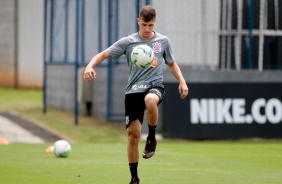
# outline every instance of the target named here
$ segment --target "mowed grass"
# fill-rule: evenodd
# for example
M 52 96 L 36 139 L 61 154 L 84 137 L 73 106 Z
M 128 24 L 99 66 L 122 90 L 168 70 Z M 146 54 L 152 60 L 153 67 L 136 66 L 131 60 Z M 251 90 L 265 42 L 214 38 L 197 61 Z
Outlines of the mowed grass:
M 123 125 L 98 120 L 92 117 L 80 116 L 80 123 L 78 127 L 73 124 L 73 117 L 71 112 L 65 112 L 50 108 L 47 114 L 42 114 L 42 94 L 40 90 L 26 90 L 0 89 L 0 111 L 16 111 L 21 115 L 42 123 L 71 140 L 72 152 L 68 158 L 57 158 L 51 153 L 46 153 L 45 148 L 54 143 L 36 144 L 26 144 L 14 143 L 7 145 L 0 145 L 0 184 L 19 183 L 23 184 L 38 183 L 42 184 L 46 183 L 62 184 L 83 183 L 106 184 L 113 183 L 120 184 L 129 183 L 130 175 L 127 161 L 126 146 L 126 134 Z M 157 153 L 153 158 L 146 160 L 140 157 L 139 164 L 139 174 L 142 184 L 224 184 L 228 183 L 257 184 L 266 184 L 264 183 L 278 184 L 282 184 L 282 145 L 280 140 L 256 140 L 233 141 L 227 140 L 223 141 L 195 141 L 163 140 L 158 142 Z M 144 147 L 145 142 L 141 141 L 139 149 L 140 155 Z
M 153 184 L 172 184 L 176 183 L 183 184 L 201 184 L 205 183 L 212 184 L 234 184 L 266 184 L 264 183 L 279 184 L 282 180 L 282 148 L 279 142 L 256 142 L 224 141 L 190 142 L 160 141 L 158 147 L 157 152 L 155 156 L 148 160 L 140 159 L 139 164 L 139 175 L 142 183 Z M 112 183 L 121 184 L 128 183 L 130 178 L 126 155 L 126 145 L 123 143 L 108 143 L 95 142 L 91 143 L 72 143 L 72 154 L 67 158 L 57 158 L 51 153 L 45 153 L 44 151 L 48 144 L 13 144 L 0 146 L 0 183 L 17 183 L 26 184 L 35 183 L 48 184 L 52 183 L 59 184 L 87 184 L 91 183 L 96 184 L 107 184 Z M 140 143 L 140 150 L 143 149 L 144 143 Z

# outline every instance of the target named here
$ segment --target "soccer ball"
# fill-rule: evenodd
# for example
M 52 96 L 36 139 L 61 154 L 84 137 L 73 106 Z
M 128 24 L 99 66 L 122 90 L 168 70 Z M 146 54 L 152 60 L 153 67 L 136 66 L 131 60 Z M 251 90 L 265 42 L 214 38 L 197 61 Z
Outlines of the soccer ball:
M 150 67 L 154 59 L 154 52 L 151 47 L 150 47 L 146 45 L 139 45 L 133 48 L 131 55 L 131 60 L 133 64 L 139 68 L 146 68 Z
M 56 157 L 62 157 L 64 158 L 68 157 L 71 152 L 71 148 L 70 144 L 66 141 L 64 140 L 59 140 L 55 142 L 54 145 L 54 153 Z

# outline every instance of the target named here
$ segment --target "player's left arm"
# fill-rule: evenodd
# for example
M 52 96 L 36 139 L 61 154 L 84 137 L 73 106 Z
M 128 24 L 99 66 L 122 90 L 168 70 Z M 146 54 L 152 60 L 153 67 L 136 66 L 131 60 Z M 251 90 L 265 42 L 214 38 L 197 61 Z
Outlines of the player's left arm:
M 168 64 L 169 68 L 171 72 L 174 76 L 179 82 L 179 86 L 178 91 L 179 89 L 180 98 L 183 99 L 188 95 L 189 90 L 185 80 L 179 67 L 177 63 L 175 62 Z

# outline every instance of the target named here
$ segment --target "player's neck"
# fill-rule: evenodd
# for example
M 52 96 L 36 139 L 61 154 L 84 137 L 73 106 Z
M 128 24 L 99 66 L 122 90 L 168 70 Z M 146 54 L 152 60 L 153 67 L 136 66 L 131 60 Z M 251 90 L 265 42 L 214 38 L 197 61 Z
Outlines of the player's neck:
M 141 34 L 140 35 L 140 30 L 138 33 L 140 38 L 144 41 L 148 41 L 152 39 L 155 35 L 155 33 L 153 30 L 152 33 L 149 35 L 151 36 L 145 36 Z

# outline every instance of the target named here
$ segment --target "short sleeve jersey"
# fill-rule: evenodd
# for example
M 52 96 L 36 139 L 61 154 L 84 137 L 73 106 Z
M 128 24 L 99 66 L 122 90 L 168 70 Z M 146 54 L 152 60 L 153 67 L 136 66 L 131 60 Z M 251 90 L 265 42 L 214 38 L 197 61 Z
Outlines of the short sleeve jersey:
M 135 33 L 126 37 L 120 39 L 107 49 L 110 54 L 112 59 L 114 60 L 118 59 L 121 55 L 126 54 L 127 62 L 130 70 L 129 73 L 128 84 L 126 88 L 125 94 L 135 93 L 139 93 L 147 91 L 151 86 L 159 85 L 163 83 L 162 67 L 163 63 L 170 64 L 174 62 L 175 60 L 171 50 L 171 46 L 168 38 L 165 36 L 155 32 L 155 34 L 153 38 L 146 42 L 141 39 L 138 33 Z M 153 49 L 154 53 L 155 61 L 154 65 L 144 69 L 136 67 L 131 61 L 131 53 L 134 47 L 141 44 L 144 44 L 149 46 Z

